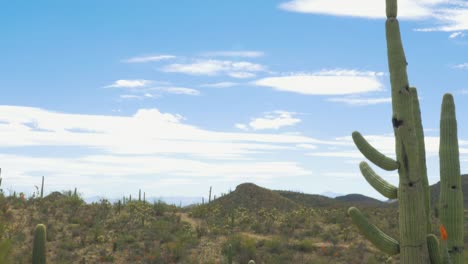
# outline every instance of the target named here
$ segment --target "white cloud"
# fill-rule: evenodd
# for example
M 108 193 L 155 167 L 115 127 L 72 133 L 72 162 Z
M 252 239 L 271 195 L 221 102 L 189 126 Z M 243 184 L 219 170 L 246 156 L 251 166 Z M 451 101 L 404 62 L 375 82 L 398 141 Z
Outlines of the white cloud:
M 140 63 L 155 62 L 159 61 L 168 60 L 176 58 L 176 56 L 170 55 L 151 55 L 153 56 L 149 56 L 133 57 L 125 60 L 122 62 L 131 63 Z
M 463 63 L 461 64 L 455 65 L 454 68 L 459 69 L 463 69 L 461 70 L 468 69 L 468 63 Z
M 248 78 L 252 78 L 256 76 L 254 73 L 246 72 L 232 72 L 228 73 L 229 76 L 235 78 L 243 79 Z
M 468 5 L 466 4 L 463 6 L 455 6 L 448 8 L 442 8 L 439 10 L 433 10 L 434 14 L 434 18 L 438 20 L 442 26 L 437 26 L 430 28 L 425 28 L 420 31 L 444 31 L 448 32 L 459 31 L 463 31 L 468 30 Z
M 372 105 L 386 103 L 391 103 L 391 99 L 390 97 L 386 98 L 360 98 L 348 97 L 344 97 L 342 98 L 331 98 L 327 99 L 327 101 L 334 102 L 343 103 L 351 105 L 363 106 L 364 105 Z
M 316 149 L 317 147 L 317 146 L 309 144 L 297 144 L 296 147 L 306 149 Z
M 218 88 L 226 88 L 236 86 L 240 84 L 233 82 L 219 82 L 217 83 L 205 84 L 201 85 L 201 87 Z
M 122 99 L 144 99 L 144 96 L 137 95 L 127 94 L 123 94 L 119 96 Z
M 115 188 L 123 184 L 128 185 L 139 182 L 135 176 L 152 176 L 152 181 L 177 181 L 183 179 L 198 179 L 205 178 L 232 179 L 248 177 L 252 180 L 268 178 L 269 179 L 291 176 L 298 176 L 309 175 L 311 173 L 294 162 L 260 162 L 254 161 L 217 163 L 178 158 L 169 158 L 145 156 L 90 155 L 77 158 L 63 158 L 31 157 L 16 155 L 0 154 L 4 171 L 4 185 L 10 182 L 16 187 L 21 186 L 28 187 L 39 178 L 34 176 L 39 172 L 46 175 L 47 186 L 51 189 L 66 188 L 71 188 L 70 184 L 81 186 L 88 185 L 88 188 L 94 188 L 94 193 L 103 193 L 102 188 Z M 163 175 L 172 175 L 169 179 L 159 179 Z M 148 183 L 145 183 L 144 187 L 148 188 Z
M 247 131 L 248 130 L 248 126 L 244 124 L 237 123 L 236 122 L 235 127 L 241 130 Z
M 269 77 L 257 80 L 253 83 L 258 86 L 263 86 L 270 87 L 276 90 L 285 91 L 309 95 L 340 95 L 365 93 L 375 91 L 381 91 L 383 86 L 379 77 L 384 74 L 380 72 L 362 72 L 354 70 L 339 70 L 324 70 L 319 72 L 308 74 L 299 74 L 287 76 L 273 77 Z
M 8 106 L 0 106 L 0 146 L 9 147 L 42 146 L 74 146 L 87 147 L 107 153 L 144 155 L 155 154 L 184 154 L 192 156 L 219 158 L 235 158 L 256 153 L 286 148 L 283 144 L 300 144 L 315 143 L 319 140 L 298 135 L 270 134 L 244 133 L 225 133 L 206 130 L 182 123 L 183 117 L 176 114 L 162 113 L 156 109 L 141 109 L 132 116 L 111 116 L 71 114 L 51 112 L 37 108 Z M 28 124 L 35 124 L 33 128 Z M 84 133 L 79 131 L 89 131 Z
M 168 65 L 162 68 L 162 71 L 167 72 L 171 72 L 188 74 L 193 75 L 205 75 L 212 76 L 221 74 L 225 74 L 230 76 L 234 78 L 247 78 L 255 76 L 255 73 L 265 71 L 264 66 L 254 63 L 242 61 L 212 60 L 199 60 L 193 63 L 184 64 L 180 64 L 176 63 Z
M 152 83 L 150 82 L 152 81 L 148 80 L 139 79 L 127 80 L 122 79 L 114 82 L 114 83 L 105 87 L 110 88 L 137 88 L 144 87 Z
M 450 39 L 454 39 L 459 37 L 463 37 L 466 35 L 462 32 L 453 32 L 455 33 L 451 33 L 449 37 Z
M 283 111 L 273 111 L 275 112 L 267 113 L 264 117 L 252 119 L 249 123 L 248 126 L 244 124 L 236 124 L 235 126 L 240 129 L 245 130 L 249 128 L 256 130 L 260 130 L 273 129 L 277 130 L 283 127 L 288 126 L 293 126 L 302 121 L 301 120 L 293 117 L 294 113 Z
M 398 17 L 404 19 L 424 20 L 433 21 L 436 26 L 424 29 L 421 31 L 459 31 L 468 30 L 468 5 L 462 1 L 442 0 L 398 0 Z M 359 17 L 375 19 L 380 18 L 385 18 L 385 1 L 361 0 L 352 1 L 340 0 L 292 0 L 280 4 L 280 8 L 288 11 L 306 13 L 321 14 L 337 16 Z
M 52 112 L 37 108 L 14 106 L 0 106 L 0 146 L 14 150 L 16 154 L 0 154 L 2 166 L 11 181 L 18 185 L 30 186 L 32 178 L 38 173 L 53 178 L 57 185 L 66 186 L 71 179 L 78 184 L 100 178 L 99 183 L 110 182 L 105 185 L 127 183 L 136 177 L 162 175 L 174 178 L 183 177 L 225 177 L 236 178 L 248 176 L 254 179 L 305 175 L 311 173 L 295 162 L 281 160 L 257 161 L 266 153 L 275 153 L 279 151 L 302 151 L 295 146 L 301 144 L 320 144 L 319 140 L 299 135 L 251 133 L 229 133 L 206 130 L 187 124 L 181 115 L 161 112 L 156 109 L 140 109 L 132 116 L 89 115 Z M 44 155 L 28 156 L 29 152 L 23 148 L 41 147 L 44 151 Z M 70 157 L 53 155 L 62 149 L 66 153 L 78 153 Z M 48 147 L 55 147 L 51 156 L 46 151 Z M 94 189 L 100 184 L 93 182 Z
M 352 2 L 343 0 L 293 0 L 281 4 L 279 8 L 289 11 L 305 13 L 325 14 L 330 15 L 355 17 L 376 18 L 385 18 L 385 1 L 357 0 Z M 428 17 L 431 15 L 431 10 L 428 6 L 431 2 L 435 4 L 437 3 L 446 2 L 443 0 L 431 0 L 427 1 L 423 0 L 418 1 L 400 0 L 398 4 L 399 17 L 410 19 L 418 19 Z
M 201 93 L 197 90 L 189 88 L 179 87 L 168 87 L 162 89 L 168 93 L 175 94 L 191 95 L 195 95 L 195 96 L 200 94 Z
M 211 51 L 213 52 L 209 52 L 203 53 L 204 56 L 215 57 L 242 57 L 253 58 L 260 57 L 264 56 L 264 52 L 258 51 Z
M 332 151 L 325 152 L 321 151 L 307 153 L 307 155 L 314 156 L 326 157 L 347 158 L 365 158 L 357 149 L 354 144 L 351 136 L 347 136 L 345 137 L 340 137 L 335 139 L 336 145 L 337 148 Z M 395 158 L 395 142 L 393 134 L 389 134 L 385 135 L 363 135 L 368 142 L 375 148 L 387 156 Z M 425 136 L 425 141 L 426 157 L 438 156 L 439 152 L 439 137 L 433 136 Z M 468 149 L 464 146 L 468 146 L 468 141 L 459 140 L 460 152 L 461 154 L 468 153 Z M 343 143 L 350 143 L 348 144 L 341 144 Z
M 341 172 L 328 172 L 322 174 L 327 178 L 334 178 L 351 179 L 362 179 L 362 175 L 359 173 Z

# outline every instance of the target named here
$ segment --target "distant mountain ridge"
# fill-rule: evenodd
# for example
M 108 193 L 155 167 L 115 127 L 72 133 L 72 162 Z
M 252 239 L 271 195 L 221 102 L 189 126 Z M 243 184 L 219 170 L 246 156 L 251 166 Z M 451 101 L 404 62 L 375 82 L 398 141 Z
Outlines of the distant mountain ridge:
M 234 191 L 218 198 L 211 203 L 214 205 L 220 205 L 221 208 L 226 211 L 230 211 L 236 208 L 241 207 L 245 208 L 250 211 L 257 211 L 261 209 L 271 209 L 275 208 L 281 211 L 288 211 L 300 208 L 301 205 L 283 196 L 276 192 L 256 185 L 252 183 L 243 183 L 238 185 Z
M 350 194 L 337 196 L 332 198 L 325 195 L 313 194 L 308 194 L 294 191 L 272 190 L 264 188 L 252 183 L 242 183 L 237 186 L 235 190 L 216 199 L 213 203 L 218 204 L 227 210 L 231 210 L 236 207 L 243 207 L 251 210 L 268 209 L 275 208 L 282 211 L 287 211 L 303 207 L 321 208 L 332 207 L 337 208 L 341 207 L 346 208 L 350 206 L 392 206 L 397 207 L 398 201 L 392 203 L 381 201 L 377 199 L 360 194 Z M 150 202 L 161 201 L 170 204 L 186 206 L 201 203 L 203 197 L 177 197 L 147 197 L 146 200 Z M 438 203 L 440 189 L 440 182 L 430 186 L 431 200 L 432 208 Z M 462 176 L 462 187 L 464 194 L 464 206 L 468 209 L 468 173 Z M 86 203 L 98 202 L 105 197 L 96 196 L 84 198 Z M 113 203 L 120 199 L 106 199 Z M 205 203 L 209 201 L 205 197 Z
M 237 186 L 235 190 L 227 194 L 212 201 L 211 205 L 219 205 L 222 210 L 229 211 L 239 207 L 242 207 L 250 211 L 257 211 L 261 209 L 276 209 L 280 211 L 289 211 L 301 208 L 346 208 L 352 205 L 371 206 L 386 206 L 387 203 L 359 194 L 351 194 L 332 198 L 321 195 L 300 193 L 300 192 L 277 190 L 271 190 L 264 188 L 252 183 L 244 183 Z

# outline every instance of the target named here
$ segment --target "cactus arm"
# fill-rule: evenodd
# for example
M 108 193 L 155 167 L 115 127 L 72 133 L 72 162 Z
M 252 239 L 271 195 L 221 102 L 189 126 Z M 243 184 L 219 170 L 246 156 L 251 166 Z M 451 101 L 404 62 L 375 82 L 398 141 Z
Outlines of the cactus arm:
M 369 184 L 382 195 L 390 199 L 396 199 L 398 191 L 397 187 L 394 186 L 386 181 L 377 174 L 374 171 L 366 162 L 361 162 L 359 166 L 362 174 Z
M 399 242 L 386 234 L 374 225 L 370 223 L 362 213 L 355 207 L 348 208 L 348 213 L 351 217 L 353 222 L 358 228 L 365 237 L 374 244 L 377 248 L 386 253 L 390 255 L 394 255 L 400 252 Z
M 457 133 L 457 127 L 454 102 L 451 94 L 445 94 L 443 98 L 440 125 L 440 142 L 439 146 L 440 166 L 440 176 L 441 180 L 440 197 L 441 222 L 447 230 L 448 237 L 447 241 L 449 254 L 452 261 L 455 264 L 463 263 L 463 248 L 464 244 L 463 235 L 463 219 L 464 215 L 463 202 L 463 197 L 461 183 L 459 155 L 459 151 Z
M 430 261 L 431 264 L 443 264 L 442 259 L 440 255 L 439 243 L 437 238 L 434 234 L 431 234 L 427 235 L 427 241 L 429 253 Z
M 352 137 L 355 144 L 360 151 L 365 157 L 376 165 L 385 170 L 390 171 L 395 170 L 399 168 L 399 164 L 394 160 L 388 157 L 381 153 L 368 143 L 362 135 L 359 132 L 355 131 L 352 133 Z
M 33 247 L 32 264 L 46 264 L 46 250 L 45 246 L 46 242 L 46 227 L 42 224 L 38 224 L 35 229 Z

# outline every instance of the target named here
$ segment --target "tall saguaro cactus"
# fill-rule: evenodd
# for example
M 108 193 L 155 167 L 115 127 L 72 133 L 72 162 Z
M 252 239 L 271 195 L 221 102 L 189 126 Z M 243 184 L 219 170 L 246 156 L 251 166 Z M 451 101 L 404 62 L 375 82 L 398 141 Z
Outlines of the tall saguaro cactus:
M 463 200 L 463 195 L 461 185 L 458 142 L 457 133 L 457 127 L 455 113 L 455 107 L 453 98 L 450 94 L 446 94 L 443 98 L 440 125 L 440 146 L 439 150 L 440 160 L 440 183 L 441 187 L 440 192 L 440 205 L 439 203 L 441 223 L 446 229 L 448 237 L 448 241 L 447 249 L 450 257 L 453 263 L 463 263 L 463 248 L 464 244 L 463 235 L 463 219 L 464 215 Z
M 368 221 L 357 208 L 352 207 L 347 211 L 354 223 L 361 231 L 377 248 L 391 255 L 400 254 L 401 264 L 450 263 L 458 264 L 463 262 L 463 199 L 461 187 L 458 146 L 453 98 L 450 94 L 445 95 L 442 109 L 440 154 L 441 174 L 441 223 L 447 228 L 448 238 L 448 247 L 442 251 L 449 253 L 447 258 L 441 258 L 439 250 L 439 243 L 436 236 L 431 233 L 430 195 L 426 168 L 424 138 L 421 120 L 421 116 L 416 88 L 410 87 L 406 70 L 407 63 L 402 43 L 397 15 L 397 0 L 386 0 L 386 34 L 388 59 L 392 96 L 392 121 L 395 139 L 396 160 L 387 157 L 371 146 L 359 132 L 353 132 L 352 136 L 356 145 L 363 155 L 377 166 L 388 171 L 398 170 L 399 178 L 399 187 L 394 186 L 384 180 L 365 162 L 360 163 L 361 171 L 367 181 L 378 191 L 387 198 L 399 200 L 399 240 L 390 237 Z

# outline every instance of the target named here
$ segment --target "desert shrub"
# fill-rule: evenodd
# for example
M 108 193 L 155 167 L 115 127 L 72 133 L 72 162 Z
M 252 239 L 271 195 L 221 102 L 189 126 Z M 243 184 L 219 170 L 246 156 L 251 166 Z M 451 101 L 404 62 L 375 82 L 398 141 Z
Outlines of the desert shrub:
M 283 242 L 280 237 L 276 236 L 270 240 L 266 240 L 264 244 L 264 246 L 269 253 L 279 254 L 282 252 L 283 252 L 285 246 Z
M 303 252 L 311 252 L 315 250 L 315 246 L 313 241 L 308 239 L 304 239 L 294 244 L 293 247 L 296 250 Z
M 236 234 L 228 238 L 228 240 L 224 243 L 223 248 L 223 253 L 226 257 L 228 250 L 229 244 L 232 245 L 232 252 L 234 256 L 233 259 L 240 263 L 247 263 L 251 259 L 255 259 L 257 251 L 256 247 L 256 243 L 255 239 L 245 235 L 240 234 Z

